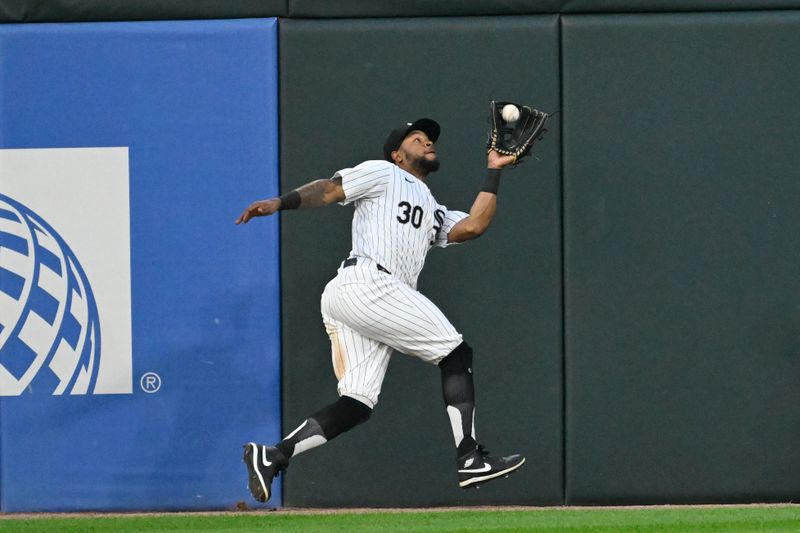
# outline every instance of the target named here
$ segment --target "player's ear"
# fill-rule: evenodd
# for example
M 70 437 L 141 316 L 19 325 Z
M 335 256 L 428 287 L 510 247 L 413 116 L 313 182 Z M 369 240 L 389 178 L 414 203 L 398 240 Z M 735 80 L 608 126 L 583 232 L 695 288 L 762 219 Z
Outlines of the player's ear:
M 391 156 L 392 158 L 395 163 L 396 164 L 402 161 L 402 157 L 399 152 L 399 151 L 396 150 L 391 153 Z

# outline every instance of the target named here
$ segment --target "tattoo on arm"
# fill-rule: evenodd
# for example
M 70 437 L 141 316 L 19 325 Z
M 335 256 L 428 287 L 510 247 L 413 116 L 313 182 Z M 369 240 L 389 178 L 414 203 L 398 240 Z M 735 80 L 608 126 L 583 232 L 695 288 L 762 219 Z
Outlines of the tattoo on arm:
M 331 179 L 319 179 L 306 184 L 296 189 L 300 196 L 300 208 L 313 208 L 325 206 L 332 202 L 330 195 L 337 185 L 341 183 L 341 178 L 333 178 Z

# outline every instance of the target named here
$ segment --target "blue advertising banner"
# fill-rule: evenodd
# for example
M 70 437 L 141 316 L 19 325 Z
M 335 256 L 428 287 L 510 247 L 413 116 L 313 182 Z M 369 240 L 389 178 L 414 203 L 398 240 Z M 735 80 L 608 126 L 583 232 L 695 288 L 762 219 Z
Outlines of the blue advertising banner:
M 277 20 L 255 20 L 73 24 L 14 24 L 0 26 L 0 510 L 7 512 L 40 511 L 233 509 L 240 500 L 250 502 L 240 445 L 250 440 L 270 442 L 280 438 L 280 339 L 278 218 L 240 228 L 233 221 L 251 201 L 278 193 Z M 281 504 L 279 487 L 270 505 Z

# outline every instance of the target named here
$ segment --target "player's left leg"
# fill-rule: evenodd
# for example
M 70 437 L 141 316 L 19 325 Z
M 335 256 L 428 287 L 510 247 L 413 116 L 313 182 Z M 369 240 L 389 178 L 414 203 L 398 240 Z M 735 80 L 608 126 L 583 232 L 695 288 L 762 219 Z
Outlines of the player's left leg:
M 525 458 L 515 454 L 507 457 L 493 457 L 481 446 L 477 444 L 474 421 L 475 403 L 472 362 L 473 354 L 472 349 L 466 342 L 462 342 L 448 355 L 438 363 L 440 370 L 443 396 L 453 433 L 457 450 L 457 465 L 460 487 L 465 488 L 507 475 L 524 465 Z
M 474 423 L 475 413 L 475 398 L 472 369 L 472 350 L 441 310 L 423 294 L 390 276 L 373 269 L 361 272 L 370 284 L 348 283 L 345 288 L 347 299 L 341 299 L 356 305 L 343 306 L 335 300 L 328 310 L 334 319 L 366 338 L 374 339 L 402 353 L 417 357 L 427 362 L 440 365 L 443 396 L 455 441 L 460 486 L 467 487 L 503 476 L 520 467 L 526 461 L 522 456 L 491 457 L 477 443 Z
M 443 397 L 447 413 L 450 420 L 458 456 L 462 456 L 475 449 L 477 445 L 474 421 L 475 411 L 475 394 L 472 365 L 473 353 L 472 349 L 466 342 L 462 342 L 447 356 L 438 363 L 441 373 L 441 381 Z

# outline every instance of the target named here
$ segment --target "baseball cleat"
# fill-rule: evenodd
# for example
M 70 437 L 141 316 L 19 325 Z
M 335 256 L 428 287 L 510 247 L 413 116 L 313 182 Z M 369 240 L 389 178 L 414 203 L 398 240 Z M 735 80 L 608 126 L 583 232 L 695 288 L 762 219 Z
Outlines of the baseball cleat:
M 281 451 L 274 447 L 270 447 L 250 442 L 245 444 L 243 458 L 248 470 L 248 488 L 255 499 L 260 502 L 266 502 L 270 499 L 272 481 L 281 471 L 285 471 L 288 466 L 288 460 Z
M 475 487 L 487 481 L 502 477 L 508 477 L 509 474 L 518 469 L 525 463 L 525 458 L 517 454 L 505 457 L 493 457 L 479 444 L 476 449 L 457 460 L 459 481 L 460 488 Z

